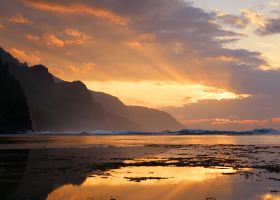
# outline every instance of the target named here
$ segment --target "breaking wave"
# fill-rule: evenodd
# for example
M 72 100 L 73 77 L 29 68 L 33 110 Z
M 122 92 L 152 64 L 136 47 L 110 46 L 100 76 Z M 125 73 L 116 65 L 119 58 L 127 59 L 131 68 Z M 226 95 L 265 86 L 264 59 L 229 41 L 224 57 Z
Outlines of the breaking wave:
M 259 129 L 244 131 L 230 131 L 210 130 L 190 129 L 182 129 L 184 130 L 174 131 L 150 132 L 146 132 L 122 131 L 115 131 L 101 130 L 85 131 L 81 132 L 69 131 L 60 132 L 54 131 L 30 132 L 30 134 L 59 134 L 86 135 L 255 135 L 276 134 L 280 134 L 280 131 L 272 129 Z

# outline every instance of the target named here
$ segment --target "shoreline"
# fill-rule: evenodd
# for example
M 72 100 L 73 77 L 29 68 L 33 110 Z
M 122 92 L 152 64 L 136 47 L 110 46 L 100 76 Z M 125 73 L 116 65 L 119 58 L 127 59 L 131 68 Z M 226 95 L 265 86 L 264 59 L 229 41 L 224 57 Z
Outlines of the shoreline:
M 125 197 L 126 192 L 136 190 L 140 192 L 143 186 L 150 196 L 152 200 L 154 187 L 158 187 L 158 191 L 177 185 L 194 185 L 193 189 L 187 192 L 177 194 L 180 198 L 175 199 L 186 199 L 184 194 L 194 195 L 219 199 L 238 199 L 239 191 L 236 187 L 251 188 L 249 187 L 260 188 L 256 191 L 252 190 L 248 195 L 254 195 L 261 191 L 265 194 L 273 194 L 277 196 L 280 183 L 280 169 L 279 165 L 280 145 L 262 145 L 216 144 L 209 145 L 195 144 L 148 144 L 132 146 L 128 144 L 124 146 L 110 145 L 99 146 L 93 145 L 80 147 L 74 146 L 54 147 L 50 148 L 41 144 L 41 147 L 20 149 L 1 149 L 0 156 L 4 169 L 0 170 L 0 184 L 18 183 L 16 191 L 12 193 L 17 200 L 26 199 L 35 199 L 39 200 L 60 199 L 57 193 L 63 193 L 69 195 L 76 195 L 77 190 L 85 191 L 97 200 L 97 194 L 104 199 L 109 199 L 108 194 L 116 199 L 130 199 L 134 196 Z M 221 189 L 223 184 L 231 184 L 235 196 L 231 198 L 227 197 L 227 192 Z M 115 181 L 122 183 L 122 188 L 114 184 Z M 194 192 L 196 187 L 201 188 L 201 192 Z M 214 193 L 209 193 L 208 187 L 213 188 Z M 34 192 L 32 184 L 36 184 L 36 194 Z M 92 189 L 102 187 L 104 189 L 96 190 Z M 92 188 L 88 192 L 87 188 Z

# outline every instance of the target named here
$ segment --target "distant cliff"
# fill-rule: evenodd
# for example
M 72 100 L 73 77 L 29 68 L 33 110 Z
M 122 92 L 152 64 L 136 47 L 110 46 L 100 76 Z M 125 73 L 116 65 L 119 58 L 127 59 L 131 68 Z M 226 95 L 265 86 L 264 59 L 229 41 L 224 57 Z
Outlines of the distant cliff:
M 156 132 L 166 130 L 180 130 L 185 127 L 181 124 L 169 114 L 165 112 L 150 108 L 143 107 L 137 106 L 127 106 L 116 97 L 102 92 L 92 92 L 92 96 L 94 100 L 98 103 L 106 110 L 114 114 L 128 118 L 132 120 L 141 126 L 141 131 L 154 131 Z
M 13 75 L 9 73 L 8 66 L 8 62 L 4 65 L 1 58 L 0 60 L 0 133 L 13 133 L 18 132 L 27 131 L 32 129 L 32 125 L 27 102 L 23 91 L 20 85 L 17 80 L 13 76 Z
M 130 114 L 129 113 L 130 118 L 135 120 L 135 122 L 139 124 L 143 129 L 145 131 L 154 131 L 173 130 L 179 130 L 185 127 L 181 124 L 169 114 L 165 112 L 150 108 L 148 108 L 140 106 L 128 106 Z

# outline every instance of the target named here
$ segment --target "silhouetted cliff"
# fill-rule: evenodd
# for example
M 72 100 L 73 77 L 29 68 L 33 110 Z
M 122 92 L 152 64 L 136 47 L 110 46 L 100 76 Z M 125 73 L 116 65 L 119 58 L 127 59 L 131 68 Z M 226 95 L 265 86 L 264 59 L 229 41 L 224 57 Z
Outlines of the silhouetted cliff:
M 0 55 L 4 58 L 3 60 L 10 62 L 9 67 L 10 71 L 20 83 L 26 95 L 33 123 L 34 130 L 39 131 L 84 131 L 100 129 L 111 130 L 139 130 L 139 125 L 125 118 L 107 112 L 97 103 L 93 101 L 90 93 L 82 82 L 78 81 L 73 82 L 55 81 L 53 75 L 49 73 L 47 68 L 42 65 L 38 65 L 30 67 L 24 64 L 20 63 L 8 53 L 3 50 L 0 50 Z
M 135 122 L 139 124 L 143 129 L 145 131 L 154 131 L 173 130 L 180 130 L 185 127 L 181 124 L 169 114 L 163 111 L 160 111 L 155 109 L 138 106 L 128 106 L 130 115 L 129 113 L 130 118 L 135 120 Z
M 116 97 L 102 92 L 92 92 L 92 96 L 94 100 L 102 106 L 107 111 L 117 115 L 125 117 L 132 120 L 141 126 L 141 131 L 152 131 L 175 130 L 180 130 L 184 127 L 169 114 L 165 112 L 154 109 L 144 107 L 136 106 L 127 106 Z
M 22 132 L 23 131 L 32 130 L 32 125 L 29 113 L 28 105 L 26 100 L 25 95 L 20 85 L 16 79 L 9 73 L 8 66 L 8 62 L 4 65 L 1 58 L 0 61 L 0 133 L 9 133 L 9 132 L 13 133 L 18 131 Z
M 81 81 L 68 82 L 58 79 L 51 74 L 45 66 L 41 65 L 37 65 L 30 67 L 26 64 L 21 63 L 7 52 L 0 48 L 0 56 L 4 63 L 9 63 L 9 71 L 19 82 L 25 93 L 29 107 L 34 131 L 87 131 L 100 129 L 105 130 L 151 131 L 174 130 L 178 130 L 184 127 L 170 115 L 164 112 L 153 109 L 142 107 L 125 106 L 118 98 L 104 93 L 93 92 L 89 91 L 85 85 Z

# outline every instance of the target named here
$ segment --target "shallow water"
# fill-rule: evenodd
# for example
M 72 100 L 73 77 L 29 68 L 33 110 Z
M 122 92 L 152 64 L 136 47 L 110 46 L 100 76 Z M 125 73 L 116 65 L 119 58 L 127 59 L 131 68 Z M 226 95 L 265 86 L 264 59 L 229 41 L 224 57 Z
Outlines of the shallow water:
M 218 199 L 223 200 L 280 200 L 280 137 L 276 135 L 246 136 L 116 136 L 39 135 L 13 135 L 6 137 L 0 136 L 0 199 L 7 200 L 129 200 L 162 200 L 184 200 L 188 199 L 193 200 L 199 199 L 210 200 Z
M 87 178 L 81 185 L 77 186 L 69 184 L 61 187 L 55 190 L 48 195 L 47 200 L 54 200 L 83 199 L 119 199 L 128 200 L 132 199 L 136 200 L 173 199 L 179 200 L 194 199 L 254 199 L 266 200 L 271 199 L 275 200 L 280 198 L 280 194 L 269 192 L 276 189 L 280 186 L 272 182 L 264 181 L 257 182 L 253 177 L 247 179 L 238 174 L 236 169 L 230 168 L 214 168 L 192 167 L 126 167 L 115 170 L 108 171 L 106 175 L 94 175 Z M 250 169 L 244 169 L 244 171 L 250 171 Z M 268 186 L 271 190 L 266 190 Z

